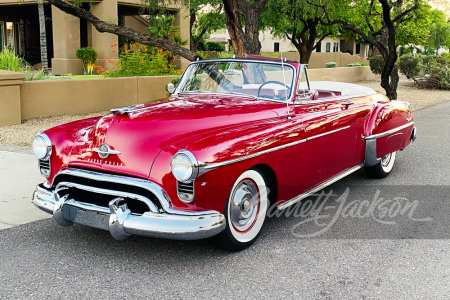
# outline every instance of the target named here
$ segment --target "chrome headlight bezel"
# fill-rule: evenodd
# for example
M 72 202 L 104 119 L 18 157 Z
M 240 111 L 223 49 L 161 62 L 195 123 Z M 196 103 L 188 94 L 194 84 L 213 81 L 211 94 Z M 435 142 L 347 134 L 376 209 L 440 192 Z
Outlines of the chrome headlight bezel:
M 171 170 L 173 175 L 178 181 L 183 182 L 190 182 L 194 180 L 197 177 L 198 173 L 198 163 L 194 155 L 190 152 L 186 150 L 180 150 L 172 157 L 171 164 Z M 174 165 L 175 159 L 180 156 L 183 156 L 183 159 L 187 159 L 188 160 L 190 165 L 189 169 L 190 173 L 189 176 L 186 176 L 182 177 L 178 176 L 174 170 Z
M 52 152 L 52 146 L 51 142 L 49 138 L 46 134 L 42 133 L 40 133 L 34 138 L 33 143 L 33 153 L 41 160 L 47 160 L 49 159 Z

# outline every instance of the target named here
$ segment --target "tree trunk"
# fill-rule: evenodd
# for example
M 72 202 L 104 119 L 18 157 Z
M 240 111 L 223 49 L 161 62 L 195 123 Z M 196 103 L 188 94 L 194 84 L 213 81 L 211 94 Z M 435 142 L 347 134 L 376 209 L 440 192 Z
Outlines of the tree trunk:
M 40 38 L 40 42 L 41 62 L 41 66 L 45 73 L 48 73 L 48 63 L 47 48 L 46 33 L 45 16 L 44 11 L 43 0 L 38 0 L 38 8 L 39 20 Z
M 397 94 L 397 90 L 399 79 L 398 68 L 395 66 L 390 75 L 386 77 L 386 75 L 382 73 L 381 82 L 381 86 L 385 89 L 386 93 L 386 96 L 391 100 L 396 100 L 398 96 Z
M 194 22 L 195 24 L 196 17 L 195 13 L 191 13 L 190 16 L 190 50 L 195 53 L 197 50 L 197 46 L 194 40 L 192 33 Z
M 223 0 L 225 14 L 226 16 L 226 24 L 228 32 L 229 33 L 235 55 L 238 57 L 244 58 L 246 55 L 246 51 L 242 42 L 243 38 L 243 33 L 241 27 L 238 9 L 237 4 L 234 0 Z
M 252 8 L 247 11 L 245 18 L 245 36 L 244 43 L 246 50 L 246 54 L 260 55 L 261 48 L 261 44 L 259 40 L 259 14 Z

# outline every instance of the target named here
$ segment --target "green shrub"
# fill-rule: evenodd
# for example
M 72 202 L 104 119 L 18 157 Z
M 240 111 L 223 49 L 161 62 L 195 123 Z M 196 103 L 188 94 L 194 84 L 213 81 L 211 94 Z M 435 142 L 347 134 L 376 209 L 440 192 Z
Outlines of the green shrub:
M 16 56 L 14 52 L 7 49 L 6 49 L 2 52 L 0 52 L 0 69 L 5 70 L 7 70 L 15 72 L 23 72 L 26 67 L 26 63 L 20 57 Z
M 261 56 L 275 58 L 280 58 L 280 52 L 261 52 Z
M 450 65 L 444 63 L 439 59 L 434 56 L 427 56 L 422 58 L 423 60 L 422 65 L 423 69 L 419 77 L 414 78 L 414 80 L 419 87 L 429 89 L 441 89 L 450 90 Z
M 366 63 L 362 63 L 354 62 L 356 63 L 347 64 L 346 67 L 354 67 L 365 66 L 369 65 Z
M 234 53 L 231 51 L 227 52 L 225 51 L 221 51 L 223 52 L 218 52 L 218 58 L 226 58 L 233 57 Z
M 84 67 L 85 74 L 91 74 L 92 76 L 92 72 L 98 56 L 97 52 L 94 48 L 90 47 L 83 47 L 85 48 L 78 49 L 76 52 L 76 57 L 81 60 L 82 63 Z
M 423 63 L 426 64 L 430 64 L 431 62 L 435 62 L 439 64 L 445 65 L 447 62 L 445 57 L 441 56 L 431 55 L 427 55 L 429 56 L 423 56 Z
M 115 63 L 116 67 L 114 70 L 107 70 L 107 68 L 103 68 L 96 66 L 97 73 L 109 77 L 119 77 L 142 76 L 156 76 L 178 74 L 182 72 L 178 70 L 175 70 L 175 66 L 169 64 L 166 56 L 168 51 L 161 49 L 135 43 L 133 46 L 134 51 L 128 50 L 121 53 L 118 59 L 109 59 L 108 62 Z
M 370 58 L 369 62 L 371 70 L 374 74 L 376 74 L 381 75 L 383 71 L 385 63 L 383 57 L 380 55 Z
M 419 76 L 422 70 L 422 58 L 418 56 L 416 57 L 415 57 L 411 55 L 404 55 L 399 58 L 399 71 L 403 74 L 409 79 L 414 77 Z
M 206 42 L 206 45 L 207 51 L 225 51 L 225 46 L 218 42 Z
M 208 49 L 205 41 L 203 40 L 199 40 L 197 43 L 197 51 L 208 51 Z
M 335 68 L 337 67 L 337 63 L 333 62 L 329 62 L 325 64 L 325 67 L 328 68 Z

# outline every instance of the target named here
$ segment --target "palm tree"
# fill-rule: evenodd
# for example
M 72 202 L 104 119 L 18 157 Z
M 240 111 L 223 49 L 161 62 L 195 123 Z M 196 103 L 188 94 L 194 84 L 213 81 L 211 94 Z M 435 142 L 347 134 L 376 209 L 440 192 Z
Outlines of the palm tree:
M 45 22 L 45 18 L 43 0 L 38 0 L 39 25 L 40 31 L 40 42 L 41 62 L 42 68 L 46 74 L 47 72 L 48 74 L 48 67 L 47 50 L 46 31 Z

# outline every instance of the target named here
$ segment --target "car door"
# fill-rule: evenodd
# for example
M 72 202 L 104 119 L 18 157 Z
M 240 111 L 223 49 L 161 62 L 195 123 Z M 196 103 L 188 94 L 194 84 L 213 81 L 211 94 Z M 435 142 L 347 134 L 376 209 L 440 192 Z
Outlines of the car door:
M 354 105 L 354 101 L 346 97 L 337 96 L 328 98 L 306 101 L 298 107 L 298 112 L 302 117 L 306 131 L 306 184 L 307 188 L 311 188 L 320 184 L 325 181 L 350 168 L 355 167 L 355 163 L 357 140 L 357 135 L 364 123 L 364 119 L 357 105 Z

